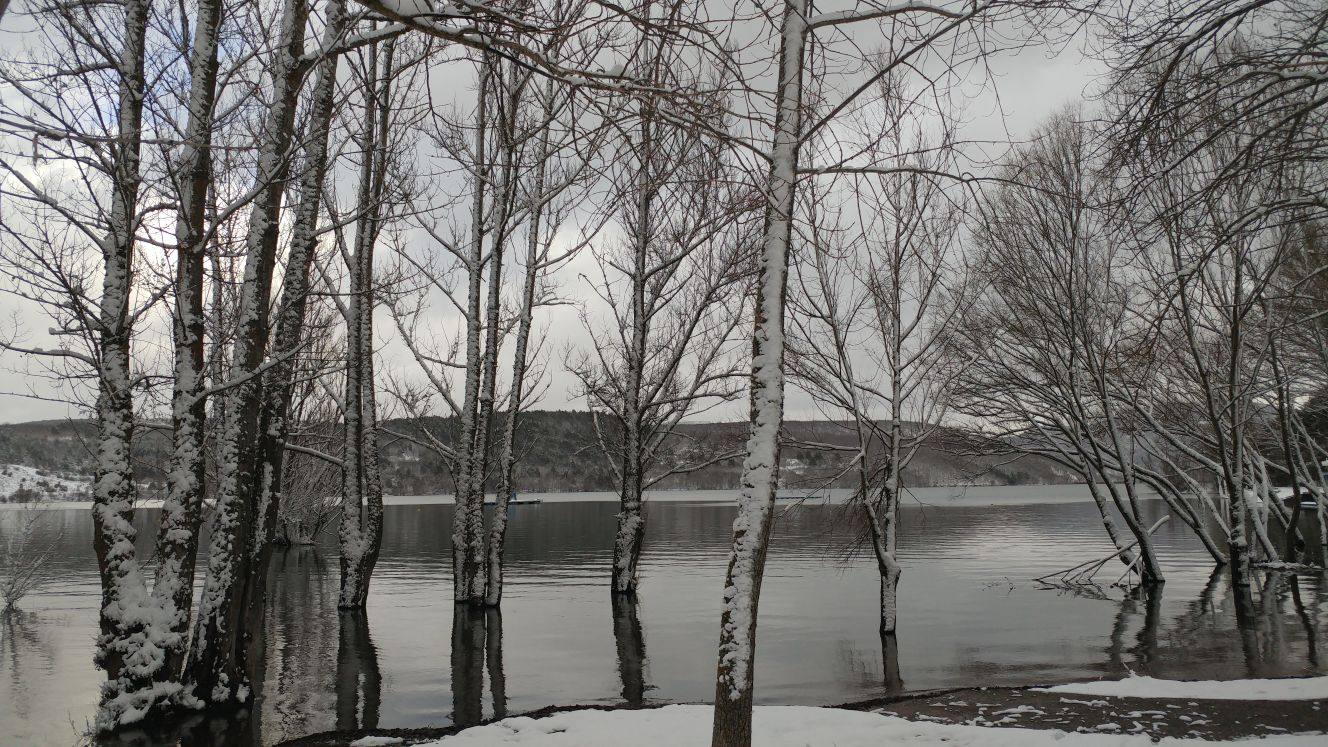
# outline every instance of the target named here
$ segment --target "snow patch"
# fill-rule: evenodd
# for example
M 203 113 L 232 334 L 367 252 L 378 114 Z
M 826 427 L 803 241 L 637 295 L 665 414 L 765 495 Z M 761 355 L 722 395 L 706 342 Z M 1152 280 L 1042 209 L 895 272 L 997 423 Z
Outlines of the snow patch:
M 1205 700 L 1309 700 L 1328 699 L 1328 676 L 1320 677 L 1276 679 L 1251 679 L 1224 681 L 1190 681 L 1166 680 L 1143 676 L 1131 676 L 1124 679 L 1084 682 L 1035 689 L 1036 691 L 1078 694 L 1083 695 L 1147 698 L 1185 698 Z
M 805 747 L 809 745 L 834 745 L 838 747 L 876 747 L 902 743 L 915 747 L 1047 747 L 1073 745 L 1092 747 L 1148 747 L 1152 745 L 1197 745 L 1211 744 L 1199 739 L 1164 738 L 1156 742 L 1146 734 L 1079 734 L 1047 729 L 1026 729 L 926 723 L 868 712 L 800 706 L 771 706 L 754 708 L 752 744 L 764 747 Z M 627 743 L 637 747 L 701 747 L 710 744 L 713 710 L 706 705 L 673 705 L 656 709 L 634 710 L 584 710 L 564 712 L 540 719 L 516 717 L 466 730 L 420 747 L 461 747 L 465 745 L 538 745 L 542 747 L 619 747 Z M 1322 735 L 1281 735 L 1232 741 L 1270 747 L 1306 747 L 1323 745 Z

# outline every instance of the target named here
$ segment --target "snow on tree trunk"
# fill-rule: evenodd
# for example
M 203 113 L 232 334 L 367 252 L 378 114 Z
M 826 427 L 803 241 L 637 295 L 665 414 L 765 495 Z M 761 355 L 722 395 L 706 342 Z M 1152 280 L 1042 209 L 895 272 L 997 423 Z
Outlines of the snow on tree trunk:
M 898 582 L 903 570 L 897 560 L 898 484 L 889 484 L 881 490 L 877 505 L 869 513 L 869 523 L 880 579 L 880 631 L 884 634 L 893 634 L 897 630 L 898 613 L 897 604 Z M 895 483 L 894 477 L 888 477 L 888 483 Z
M 470 247 L 467 262 L 468 277 L 466 322 L 467 328 L 465 381 L 461 416 L 460 470 L 455 480 L 455 504 L 452 535 L 454 602 L 482 601 L 484 595 L 473 596 L 484 563 L 483 534 L 483 475 L 476 475 L 480 460 L 475 452 L 482 368 L 481 353 L 481 312 L 486 216 L 486 193 L 491 174 L 487 145 L 489 92 L 496 62 L 486 53 L 480 67 L 475 135 L 476 173 L 473 180 Z
M 641 132 L 639 171 L 636 188 L 636 230 L 633 237 L 634 260 L 632 267 L 631 331 L 630 346 L 627 352 L 628 375 L 623 412 L 624 437 L 620 489 L 620 508 L 614 546 L 611 587 L 614 594 L 633 594 L 638 582 L 637 569 L 645 527 L 642 506 L 643 489 L 642 390 L 647 351 L 648 320 L 646 308 L 646 290 L 655 186 L 652 167 L 654 152 L 651 101 L 643 105 Z
M 256 187 L 246 234 L 244 279 L 239 292 L 232 375 L 240 380 L 226 395 L 226 420 L 221 449 L 221 475 L 210 543 L 208 575 L 199 607 L 188 666 L 195 696 L 212 703 L 246 702 L 250 693 L 246 654 L 258 631 L 247 629 L 247 608 L 261 607 L 264 588 L 251 580 L 251 570 L 264 571 L 264 548 L 255 546 L 259 417 L 263 399 L 259 380 L 268 342 L 269 303 L 276 255 L 280 212 L 289 166 L 289 153 L 302 73 L 301 59 L 308 8 L 304 0 L 289 0 L 283 12 L 279 44 L 273 53 L 271 102 L 259 148 Z
M 794 207 L 798 149 L 801 130 L 801 103 L 804 51 L 808 29 L 808 0 L 785 0 L 782 19 L 779 74 L 775 99 L 776 113 L 763 240 L 758 277 L 751 378 L 751 423 L 723 595 L 712 742 L 713 747 L 745 747 L 751 743 L 753 669 L 758 603 L 770 533 L 779 457 L 779 436 L 783 412 L 784 311 L 788 257 Z
M 515 342 L 509 409 L 503 432 L 495 510 L 488 537 L 485 604 L 494 608 L 501 603 L 505 541 L 509 517 L 509 501 L 514 491 L 513 475 L 516 461 L 515 438 L 519 416 L 523 403 L 530 333 L 533 323 L 536 286 L 540 271 L 540 254 L 539 250 L 542 209 L 535 209 L 528 230 L 528 246 L 520 315 Z M 537 166 L 534 195 L 542 195 L 545 188 L 545 158 Z
M 630 343 L 626 353 L 627 375 L 622 412 L 623 442 L 618 522 L 614 545 L 611 588 L 613 594 L 635 594 L 638 582 L 638 566 L 645 530 L 643 508 L 644 464 L 643 421 L 644 417 L 643 386 L 651 315 L 647 311 L 647 285 L 650 272 L 650 248 L 654 232 L 655 197 L 659 187 L 655 165 L 657 159 L 654 127 L 655 103 L 653 97 L 642 101 L 636 182 L 635 227 L 632 238 L 633 259 L 631 275 Z M 661 41 L 651 61 L 651 80 L 660 79 L 663 45 Z
M 357 220 L 348 317 L 346 390 L 344 400 L 345 424 L 343 512 L 340 528 L 341 558 L 341 585 L 338 606 L 343 609 L 364 608 L 382 534 L 382 493 L 378 454 L 375 387 L 373 376 L 373 266 L 387 159 L 387 141 L 390 116 L 388 101 L 394 41 L 387 42 L 380 70 L 377 49 L 371 52 L 367 69 L 360 181 L 357 199 Z
M 242 627 L 246 632 L 246 658 L 261 661 L 268 571 L 276 536 L 283 495 L 282 482 L 297 351 L 305 342 L 303 333 L 310 289 L 309 275 L 317 247 L 317 218 L 327 166 L 327 140 L 332 121 L 332 101 L 339 55 L 329 54 L 318 63 L 307 128 L 306 155 L 292 227 L 290 246 L 282 279 L 282 295 L 276 308 L 277 318 L 268 361 L 270 366 L 262 378 L 257 460 L 251 561 L 245 583 Z M 347 24 L 344 0 L 331 0 L 326 11 L 327 24 L 323 32 L 323 48 L 330 48 L 344 36 Z
M 332 54 L 319 61 L 312 91 L 304 166 L 299 185 L 299 200 L 293 215 L 290 241 L 270 356 L 273 362 L 264 378 L 264 400 L 260 423 L 262 437 L 257 520 L 259 543 L 273 542 L 283 491 L 282 480 L 290 410 L 294 390 L 295 356 L 302 343 L 310 290 L 309 278 L 318 244 L 318 221 L 328 163 L 328 143 L 332 123 L 336 76 L 340 55 Z M 331 47 L 344 35 L 347 22 L 345 0 L 331 0 L 327 8 L 327 25 L 323 34 L 323 48 Z
M 100 634 L 96 642 L 95 661 L 107 674 L 93 728 L 102 733 L 143 719 L 159 701 L 179 694 L 179 684 L 158 681 L 168 666 L 166 645 L 170 638 L 170 620 L 164 620 L 149 595 L 145 578 L 135 554 L 133 516 L 136 494 L 131 454 L 134 414 L 130 352 L 132 333 L 129 311 L 133 282 L 134 245 L 140 177 L 145 43 L 150 6 L 145 0 L 130 0 L 124 4 L 123 48 L 120 55 L 117 113 L 118 136 L 112 148 L 112 192 L 107 234 L 102 243 L 104 273 L 97 326 L 99 347 L 97 403 L 98 437 L 93 488 L 94 547 L 101 580 Z
M 206 399 L 204 395 L 205 367 L 204 271 L 206 258 L 206 211 L 211 172 L 211 136 L 219 62 L 219 35 L 222 11 L 221 0 L 202 0 L 198 6 L 190 66 L 191 88 L 179 179 L 180 208 L 176 226 L 177 257 L 174 312 L 172 319 L 175 351 L 172 402 L 172 454 L 156 550 L 159 561 L 153 592 L 154 602 L 162 607 L 169 622 L 170 639 L 166 644 L 167 665 L 158 673 L 158 682 L 181 675 L 186 655 L 204 487 Z

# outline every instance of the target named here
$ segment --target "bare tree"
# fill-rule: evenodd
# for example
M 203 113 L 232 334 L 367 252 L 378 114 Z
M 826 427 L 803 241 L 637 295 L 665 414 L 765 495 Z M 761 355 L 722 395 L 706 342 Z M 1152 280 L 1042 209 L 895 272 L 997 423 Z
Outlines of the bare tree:
M 211 703 L 244 702 L 249 694 L 247 655 L 256 631 L 248 630 L 246 610 L 262 593 L 248 594 L 254 584 L 263 584 L 262 554 L 264 550 L 257 515 L 259 418 L 262 407 L 261 379 L 269 338 L 270 299 L 278 246 L 279 220 L 289 168 L 295 116 L 304 70 L 302 61 L 309 5 L 302 0 L 285 2 L 278 25 L 278 40 L 270 58 L 270 96 L 260 141 L 244 244 L 245 268 L 236 311 L 236 332 L 231 354 L 232 376 L 237 382 L 225 395 L 225 429 L 221 444 L 221 474 L 213 520 L 207 577 L 197 616 L 188 667 L 195 696 Z
M 5 618 L 18 609 L 18 603 L 25 596 L 51 579 L 50 562 L 61 539 L 61 533 L 42 530 L 42 513 L 39 507 L 30 504 L 13 507 L 0 516 L 6 526 L 0 536 L 0 618 Z
M 1135 474 L 1135 438 L 1120 414 L 1113 387 L 1135 382 L 1139 367 L 1130 368 L 1143 344 L 1140 324 L 1131 324 L 1132 307 L 1141 292 L 1119 260 L 1117 239 L 1106 219 L 1104 181 L 1090 158 L 1091 138 L 1088 128 L 1067 111 L 1051 121 L 1008 170 L 1029 185 L 1003 186 L 984 202 L 976 237 L 983 253 L 982 270 L 990 289 L 965 329 L 965 341 L 980 358 L 963 384 L 967 412 L 986 419 L 1023 451 L 1042 454 L 1075 468 L 1088 483 L 1107 531 L 1128 568 L 1138 561 L 1143 582 L 1159 583 L 1163 577 L 1140 506 L 1140 482 Z M 1138 558 L 1118 532 L 1103 494 L 1109 495 L 1138 547 Z
M 668 475 L 697 469 L 733 455 L 709 455 L 691 464 L 672 464 L 663 450 L 681 420 L 738 396 L 738 362 L 733 353 L 733 335 L 742 317 L 742 305 L 734 301 L 747 273 L 750 249 L 743 219 L 751 208 L 751 198 L 726 156 L 723 144 L 694 129 L 688 130 L 660 120 L 655 99 L 643 99 L 633 130 L 624 134 L 610 175 L 615 224 L 622 239 L 600 241 L 594 252 L 599 272 L 591 288 L 610 319 L 607 327 L 596 324 L 589 308 L 581 312 L 594 349 L 573 354 L 567 363 L 595 417 L 598 442 L 619 481 L 619 510 L 610 584 L 614 594 L 634 594 L 639 582 L 638 566 L 645 532 L 644 491 Z M 660 38 L 647 41 L 640 77 L 667 86 L 679 75 L 681 51 Z M 660 26 L 679 23 L 681 15 L 693 9 L 676 2 L 657 11 L 648 3 L 643 13 L 658 13 Z
M 762 188 L 766 199 L 763 236 L 759 252 L 750 385 L 751 421 L 723 598 L 712 743 L 717 747 L 750 744 L 753 656 L 759 596 L 769 539 L 779 460 L 779 438 L 784 402 L 785 294 L 790 242 L 793 235 L 799 174 L 864 174 L 916 169 L 908 165 L 864 162 L 851 147 L 831 154 L 829 164 L 800 164 L 799 154 L 804 144 L 819 136 L 828 137 L 827 125 L 860 104 L 862 95 L 891 72 L 909 69 L 944 39 L 948 53 L 940 68 L 953 74 L 996 46 L 974 31 L 1002 16 L 1029 13 L 1042 7 L 1039 3 L 982 3 L 943 5 L 856 3 L 849 9 L 815 14 L 807 0 L 785 0 L 779 13 L 765 13 L 772 20 L 771 37 L 779 37 L 778 69 L 770 102 L 770 140 L 755 147 L 769 170 Z M 824 74 L 813 90 L 817 118 L 809 127 L 803 124 L 809 46 L 824 45 L 825 51 L 851 41 L 847 28 L 861 29 L 876 23 L 891 46 L 884 55 L 866 60 L 857 83 L 833 104 L 823 103 L 832 90 Z M 958 181 L 966 180 L 962 174 L 949 174 Z
M 1214 2 L 1148 4 L 1106 25 L 1107 59 L 1112 69 L 1112 154 L 1139 196 L 1146 247 L 1158 247 L 1150 266 L 1163 293 L 1175 301 L 1163 313 L 1171 319 L 1168 335 L 1190 387 L 1175 397 L 1182 402 L 1169 426 L 1179 431 L 1167 444 L 1215 475 L 1237 585 L 1248 584 L 1251 554 L 1276 555 L 1267 531 L 1270 519 L 1295 533 L 1271 490 L 1266 468 L 1281 466 L 1295 493 L 1319 480 L 1294 453 L 1314 450 L 1308 442 L 1293 443 L 1294 415 L 1285 405 L 1287 376 L 1281 358 L 1311 326 L 1312 317 L 1291 318 L 1274 311 L 1285 288 L 1269 293 L 1290 254 L 1292 227 L 1323 219 L 1325 209 L 1323 160 L 1325 113 L 1313 29 L 1322 27 L 1326 10 L 1317 4 L 1294 0 L 1233 6 Z M 1268 440 L 1280 441 L 1284 459 L 1268 458 Z M 1266 422 L 1285 437 L 1259 438 Z
M 931 141 L 906 92 L 883 85 L 880 118 L 872 138 L 899 163 L 913 163 L 918 170 L 855 179 L 850 189 L 824 194 L 807 189 L 809 253 L 794 270 L 794 289 L 790 303 L 789 372 L 794 385 L 807 391 L 828 420 L 849 431 L 846 471 L 857 475 L 849 509 L 859 514 L 880 573 L 880 624 L 882 635 L 894 634 L 897 623 L 897 589 L 901 568 L 896 556 L 899 507 L 906 489 L 902 474 L 921 445 L 936 437 L 948 414 L 952 383 L 965 364 L 963 353 L 953 350 L 955 324 L 965 316 L 971 293 L 959 239 L 966 188 L 927 175 L 955 170 L 952 133 L 943 130 L 938 142 Z
M 353 254 L 347 257 L 350 281 L 347 323 L 345 394 L 343 401 L 344 436 L 342 518 L 339 535 L 342 546 L 340 608 L 362 608 L 366 602 L 371 576 L 379 553 L 383 528 L 383 491 L 379 462 L 377 401 L 374 371 L 373 315 L 376 304 L 374 265 L 374 248 L 385 223 L 390 217 L 388 178 L 390 163 L 394 156 L 394 139 L 400 139 L 402 118 L 392 116 L 397 103 L 392 100 L 392 88 L 397 75 L 396 40 L 386 41 L 381 50 L 371 47 L 364 69 L 364 116 L 361 132 L 361 157 Z
M 402 339 L 427 379 L 424 389 L 401 385 L 395 393 L 399 404 L 418 419 L 431 413 L 438 400 L 457 419 L 457 434 L 436 433 L 423 425 L 422 444 L 439 454 L 450 469 L 456 500 L 453 528 L 454 593 L 458 602 L 497 604 L 501 593 L 501 544 L 505 536 L 517 411 L 526 406 L 535 390 L 527 379 L 532 358 L 531 333 L 535 308 L 556 300 L 543 285 L 544 276 L 584 247 L 584 238 L 555 249 L 555 237 L 570 213 L 566 193 L 582 189 L 601 136 L 595 135 L 598 115 L 577 105 L 574 91 L 550 78 L 541 90 L 529 68 L 483 51 L 476 55 L 477 99 L 468 124 L 435 112 L 429 132 L 433 146 L 465 175 L 462 193 L 441 203 L 468 202 L 468 224 L 449 226 L 438 218 L 438 207 L 418 211 L 421 227 L 443 250 L 440 257 L 401 256 L 410 273 L 424 280 L 420 291 L 398 293 L 389 305 Z M 423 329 L 428 293 L 439 293 L 462 320 L 463 330 L 440 345 L 431 344 Z M 501 443 L 493 434 L 495 403 L 499 401 L 499 357 L 511 328 L 517 329 L 506 423 Z M 515 323 L 502 307 L 511 247 L 524 231 L 527 246 L 526 270 L 520 289 Z M 581 50 L 568 31 L 557 31 L 537 47 L 550 55 L 568 46 L 567 57 L 593 57 L 598 41 Z M 493 525 L 486 534 L 483 514 L 484 496 L 496 445 L 499 491 Z M 579 4 L 555 4 L 556 29 L 572 29 L 570 14 L 584 10 Z M 454 371 L 463 373 L 459 395 L 454 389 Z M 491 559 L 500 567 L 485 570 Z

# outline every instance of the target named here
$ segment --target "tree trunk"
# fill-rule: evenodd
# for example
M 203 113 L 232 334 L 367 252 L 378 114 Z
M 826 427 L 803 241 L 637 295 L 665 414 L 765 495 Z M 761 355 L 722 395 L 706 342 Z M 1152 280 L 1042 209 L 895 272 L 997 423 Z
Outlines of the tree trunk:
M 483 365 L 473 441 L 471 445 L 470 495 L 479 505 L 478 514 L 481 520 L 473 539 L 476 545 L 470 552 L 476 556 L 476 571 L 470 579 L 471 585 L 466 598 L 471 604 L 485 604 L 487 596 L 487 566 L 486 536 L 483 530 L 482 509 L 489 466 L 488 458 L 497 383 L 497 366 L 500 343 L 501 303 L 504 257 L 513 198 L 511 192 L 515 179 L 515 156 L 512 138 L 514 102 L 509 101 L 510 106 L 505 110 L 500 106 L 498 134 L 499 148 L 503 161 L 495 191 L 495 213 L 488 265 L 487 292 L 484 327 Z M 507 497 L 496 497 L 496 501 L 502 501 L 505 516 Z
M 514 490 L 513 476 L 516 459 L 515 438 L 524 391 L 530 333 L 532 328 L 536 286 L 540 269 L 539 249 L 542 209 L 537 208 L 531 217 L 528 241 L 526 270 L 522 292 L 521 311 L 516 337 L 513 363 L 510 404 L 502 440 L 500 473 L 494 515 L 489 534 L 487 568 L 488 581 L 485 593 L 485 605 L 496 607 L 501 603 L 505 538 L 508 525 L 509 500 Z M 541 159 L 538 165 L 535 180 L 535 195 L 542 196 L 545 188 L 547 138 L 547 134 L 541 136 Z
M 345 491 L 341 532 L 341 608 L 362 608 L 366 604 L 370 579 L 381 545 L 383 508 L 377 432 L 375 385 L 373 374 L 374 250 L 378 231 L 388 155 L 389 99 L 395 41 L 387 42 L 380 71 L 376 50 L 370 60 L 365 114 L 364 159 L 361 171 L 347 350 L 348 358 L 345 409 Z
M 617 516 L 618 522 L 615 538 L 611 584 L 613 593 L 631 595 L 635 593 L 638 583 L 638 566 L 645 530 L 642 495 L 643 479 L 641 472 L 642 452 L 640 425 L 628 423 L 622 468 L 622 478 L 620 486 L 620 510 Z
M 631 336 L 627 359 L 628 367 L 623 410 L 623 445 L 618 523 L 614 546 L 611 586 L 613 594 L 634 594 L 638 582 L 638 565 L 645 529 L 642 505 L 644 477 L 643 452 L 643 382 L 650 322 L 646 306 L 647 279 L 656 183 L 652 167 L 655 149 L 653 124 L 654 102 L 649 98 L 642 102 L 635 212 L 636 229 L 632 237 L 634 253 L 632 269 Z M 658 77 L 659 53 L 653 61 L 652 79 Z
M 145 580 L 135 556 L 133 514 L 136 495 L 131 450 L 134 416 L 130 351 L 132 333 L 129 310 L 132 291 L 137 199 L 140 181 L 141 124 L 145 85 L 144 60 L 149 4 L 143 0 L 128 0 L 124 6 L 124 43 L 119 63 L 118 136 L 113 146 L 112 198 L 108 226 L 102 249 L 104 272 L 97 330 L 99 342 L 97 414 L 98 439 L 93 489 L 94 546 L 101 580 L 100 635 L 96 642 L 95 662 L 107 672 L 94 728 L 101 733 L 117 727 L 128 713 L 151 703 L 153 682 L 166 663 L 159 650 L 160 636 L 143 606 L 148 600 Z
M 259 150 L 256 196 L 251 207 L 245 245 L 245 274 L 239 297 L 232 374 L 240 379 L 226 397 L 226 428 L 222 446 L 221 477 L 210 545 L 208 577 L 199 609 L 188 668 L 196 697 L 216 704 L 247 701 L 250 692 L 246 653 L 257 630 L 246 630 L 246 610 L 250 605 L 261 607 L 264 589 L 250 580 L 252 569 L 263 570 L 266 548 L 256 546 L 258 420 L 262 403 L 260 377 L 268 340 L 269 301 L 276 255 L 280 212 L 289 166 L 289 154 L 302 71 L 300 64 L 308 9 L 305 0 L 288 0 L 281 22 L 281 41 L 273 57 L 273 88 L 266 129 Z
M 222 11 L 221 0 L 199 0 L 190 66 L 191 87 L 179 180 L 180 209 L 176 225 L 177 259 L 175 283 L 175 310 L 172 317 L 174 344 L 174 383 L 172 395 L 172 455 L 156 550 L 159 561 L 153 592 L 154 601 L 163 608 L 169 621 L 170 638 L 165 645 L 166 667 L 158 673 L 158 682 L 181 675 L 186 655 L 205 476 L 205 425 L 207 402 L 204 395 L 205 365 L 204 273 L 206 257 L 206 210 L 212 166 L 211 139 L 219 61 L 219 35 Z
M 881 637 L 882 646 L 883 684 L 888 693 L 902 693 L 906 687 L 900 673 L 898 642 L 895 634 L 882 632 Z
M 296 355 L 303 342 L 310 288 L 309 278 L 318 244 L 318 220 L 328 164 L 328 144 L 332 120 L 337 71 L 340 55 L 330 54 L 319 62 L 312 92 L 304 166 L 299 185 L 299 200 L 293 215 L 290 241 L 271 352 L 272 365 L 264 379 L 263 390 L 264 398 L 260 426 L 262 437 L 258 511 L 259 543 L 273 542 L 281 502 L 285 447 L 289 431 L 289 411 L 293 395 Z M 323 35 L 323 47 L 328 48 L 337 43 L 346 31 L 347 19 L 345 0 L 330 0 L 327 9 L 327 23 Z
M 807 32 L 808 0 L 785 0 L 781 26 L 781 53 L 776 95 L 776 116 L 763 241 L 758 279 L 751 379 L 751 425 L 723 597 L 712 742 L 713 747 L 747 747 L 751 742 L 753 669 L 758 602 L 769 539 L 779 460 L 779 436 L 783 411 L 784 312 L 788 257 L 794 207 L 798 149 L 801 130 L 802 69 Z
M 471 209 L 471 243 L 468 261 L 466 375 L 460 420 L 461 426 L 460 472 L 455 481 L 455 508 L 453 520 L 452 541 L 454 601 L 467 603 L 481 599 L 472 596 L 484 561 L 483 536 L 483 475 L 478 475 L 479 491 L 475 490 L 479 460 L 474 451 L 478 424 L 478 406 L 482 373 L 480 320 L 484 257 L 486 191 L 490 178 L 487 144 L 489 91 L 495 63 L 486 53 L 480 67 L 475 139 L 476 171 Z

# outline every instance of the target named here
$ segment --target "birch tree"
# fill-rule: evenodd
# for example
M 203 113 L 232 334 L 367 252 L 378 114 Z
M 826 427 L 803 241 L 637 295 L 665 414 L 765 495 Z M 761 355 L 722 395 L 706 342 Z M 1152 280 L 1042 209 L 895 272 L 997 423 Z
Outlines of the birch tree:
M 949 6 L 894 5 L 863 2 L 845 10 L 815 13 L 807 0 L 786 0 L 777 16 L 779 22 L 770 35 L 779 37 L 778 70 L 770 99 L 771 138 L 759 147 L 768 170 L 763 186 L 765 219 L 758 260 L 750 385 L 750 427 L 723 596 L 712 745 L 750 745 L 753 659 L 758 602 L 770 532 L 779 458 L 779 437 L 784 404 L 785 292 L 799 173 L 863 173 L 902 168 L 895 164 L 863 163 L 850 149 L 828 164 L 800 164 L 800 147 L 849 109 L 884 76 L 913 64 L 941 40 L 954 41 L 942 69 L 953 71 L 982 56 L 987 48 L 980 35 L 965 33 L 1005 12 L 1018 13 L 1041 7 L 1037 4 L 979 3 Z M 817 107 L 817 118 L 809 127 L 803 124 L 809 38 L 830 47 L 848 37 L 845 29 L 878 23 L 894 46 L 881 58 L 869 62 L 858 84 L 832 104 Z M 818 85 L 816 93 L 830 99 L 830 89 Z

